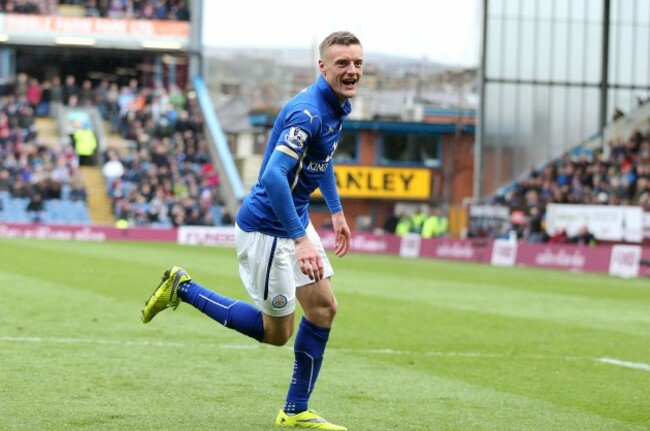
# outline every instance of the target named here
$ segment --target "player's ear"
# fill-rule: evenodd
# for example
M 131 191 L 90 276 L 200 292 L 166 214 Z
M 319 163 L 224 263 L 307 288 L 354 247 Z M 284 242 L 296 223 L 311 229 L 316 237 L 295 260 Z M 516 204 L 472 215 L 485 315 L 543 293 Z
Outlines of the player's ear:
M 326 72 L 326 68 L 324 63 L 322 59 L 319 59 L 319 69 L 322 75 L 325 76 Z

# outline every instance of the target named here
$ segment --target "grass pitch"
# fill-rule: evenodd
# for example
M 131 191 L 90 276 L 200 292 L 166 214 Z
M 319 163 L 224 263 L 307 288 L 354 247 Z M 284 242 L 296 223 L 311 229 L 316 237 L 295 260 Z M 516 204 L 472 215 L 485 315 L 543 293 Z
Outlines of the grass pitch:
M 566 273 L 429 260 L 405 260 L 387 256 L 349 255 L 342 259 L 332 258 L 335 270 L 334 284 L 340 308 L 311 406 L 333 422 L 344 424 L 352 431 L 515 430 L 580 430 L 597 431 L 650 430 L 650 284 L 647 279 L 624 280 L 603 275 Z M 140 309 L 167 266 L 182 265 L 199 283 L 229 296 L 249 300 L 238 278 L 234 249 L 194 247 L 154 243 L 81 243 L 27 240 L 0 240 L 0 430 L 141 430 L 274 430 L 273 421 L 284 400 L 292 366 L 292 347 L 267 347 L 222 327 L 184 303 L 175 312 L 165 311 L 146 326 L 140 322 Z

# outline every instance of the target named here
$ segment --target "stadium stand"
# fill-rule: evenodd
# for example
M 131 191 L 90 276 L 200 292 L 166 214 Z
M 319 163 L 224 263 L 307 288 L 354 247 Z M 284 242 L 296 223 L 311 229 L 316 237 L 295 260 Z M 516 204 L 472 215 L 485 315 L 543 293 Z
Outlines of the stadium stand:
M 0 97 L 0 221 L 25 223 L 36 222 L 69 223 L 89 223 L 89 216 L 85 202 L 85 192 L 79 193 L 79 184 L 77 159 L 71 146 L 64 146 L 56 144 L 48 145 L 39 141 L 34 112 L 25 95 L 21 95 L 20 85 L 16 85 L 16 93 Z
M 592 139 L 555 159 L 531 170 L 528 175 L 514 182 L 489 199 L 490 204 L 508 206 L 513 214 L 519 214 L 518 220 L 512 219 L 509 226 L 481 232 L 470 232 L 470 236 L 486 236 L 499 237 L 512 230 L 516 232 L 519 239 L 532 242 L 561 241 L 558 231 L 558 239 L 545 234 L 543 227 L 546 206 L 550 203 L 604 205 L 630 205 L 639 206 L 650 212 L 650 116 L 650 105 L 646 101 L 627 117 L 617 115 L 605 136 L 606 146 L 600 147 L 600 139 Z M 577 239 L 566 238 L 563 242 L 570 242 Z
M 189 8 L 186 0 L 120 0 L 116 1 L 104 0 L 62 0 L 58 1 L 46 0 L 35 1 L 25 0 L 16 1 L 4 0 L 0 2 L 0 12 L 11 13 L 80 16 L 125 19 L 170 20 L 190 21 Z
M 158 81 L 144 85 L 135 77 L 114 80 L 76 73 L 61 72 L 57 75 L 38 78 L 34 69 L 20 72 L 2 86 L 3 99 L 0 106 L 1 184 L 2 195 L 0 220 L 16 222 L 85 223 L 98 220 L 96 213 L 102 196 L 108 203 L 109 221 L 126 220 L 131 225 L 147 226 L 214 225 L 233 222 L 221 201 L 219 190 L 220 182 L 203 133 L 203 119 L 196 95 L 191 87 L 180 88 L 167 81 L 166 88 Z M 187 0 L 128 0 L 112 1 L 104 0 L 16 1 L 0 0 L 0 12 L 138 20 L 164 20 L 189 21 L 190 14 Z M 96 108 L 103 124 L 91 124 L 102 143 L 94 157 L 95 166 L 79 166 L 70 138 L 78 126 L 72 124 L 73 114 L 91 112 Z M 46 118 L 38 126 L 58 130 L 48 142 L 39 142 L 33 118 Z M 46 177 L 61 192 L 56 197 L 44 192 L 39 176 Z M 35 163 L 33 153 L 47 155 L 48 163 Z M 44 204 L 32 202 L 37 194 Z M 31 201 L 32 211 L 26 211 Z
M 116 101 L 103 100 L 98 103 L 105 106 L 105 120 L 116 127 L 118 134 L 130 144 L 121 148 L 109 147 L 106 152 L 104 167 L 108 193 L 111 198 L 115 217 L 136 225 L 172 226 L 187 225 L 221 225 L 222 207 L 219 194 L 219 177 L 214 170 L 203 132 L 203 120 L 193 89 L 189 87 L 183 91 L 174 87 L 169 91 L 162 87 L 154 88 L 141 88 L 132 79 L 128 86 L 123 86 Z M 111 175 L 115 170 L 122 171 L 122 176 Z

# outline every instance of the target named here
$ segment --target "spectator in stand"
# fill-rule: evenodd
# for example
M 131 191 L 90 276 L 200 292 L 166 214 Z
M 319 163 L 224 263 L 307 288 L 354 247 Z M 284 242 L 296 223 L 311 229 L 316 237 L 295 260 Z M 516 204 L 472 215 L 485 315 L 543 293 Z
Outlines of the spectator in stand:
M 9 170 L 5 168 L 1 168 L 3 169 L 0 169 L 0 192 L 9 192 L 11 187 L 11 174 Z
M 48 117 L 50 114 L 50 107 L 52 99 L 51 87 L 51 83 L 49 80 L 45 80 L 41 85 L 41 98 L 34 111 L 37 117 Z
M 55 159 L 53 166 L 51 168 L 51 178 L 55 181 L 65 186 L 69 185 L 72 177 L 72 168 L 71 164 L 67 158 L 62 154 L 58 154 L 58 152 L 54 152 L 53 156 Z
M 224 207 L 221 207 L 221 224 L 225 226 L 230 226 L 234 225 L 234 220 L 232 216 L 228 210 Z
M 427 216 L 427 215 L 423 209 L 418 209 L 411 217 L 411 233 L 421 233 L 423 224 Z
M 63 98 L 62 102 L 68 106 L 72 100 L 78 100 L 78 96 L 79 90 L 77 85 L 75 75 L 67 75 L 62 89 L 62 94 Z
M 7 149 L 11 141 L 11 126 L 8 115 L 4 111 L 0 111 L 0 148 Z
M 103 115 L 105 115 L 104 119 L 109 122 L 111 132 L 116 133 L 120 131 L 120 108 L 119 99 L 120 95 L 119 86 L 115 83 L 110 83 L 107 91 Z M 99 112 L 102 112 L 101 108 Z
M 64 99 L 64 89 L 61 83 L 61 78 L 58 76 L 53 76 L 50 81 L 51 81 L 50 88 L 50 107 L 49 112 L 52 117 L 56 116 L 58 110 L 63 103 Z
M 108 8 L 108 17 L 111 18 L 122 19 L 128 16 L 127 9 L 128 3 L 122 0 L 110 0 Z
M 41 86 L 36 78 L 30 78 L 26 90 L 25 95 L 28 102 L 34 112 L 36 112 L 38 106 L 41 102 L 43 94 L 43 90 L 42 90 Z
M 176 2 L 172 2 L 173 5 L 171 9 L 171 14 L 170 19 L 173 19 L 181 21 L 190 21 L 190 13 L 188 5 L 186 0 L 177 0 Z
M 85 15 L 89 17 L 98 17 L 102 16 L 98 3 L 98 0 L 86 0 L 85 5 Z
M 87 193 L 82 181 L 79 177 L 72 177 L 70 184 L 70 188 L 69 199 L 74 202 L 87 202 Z
M 133 103 L 135 102 L 136 96 L 133 92 L 129 86 L 122 86 L 120 89 L 120 93 L 117 101 L 119 108 L 119 131 L 122 135 L 126 137 L 129 129 L 129 114 L 131 110 Z
M 169 223 L 169 217 L 167 203 L 168 205 L 168 199 L 166 195 L 162 186 L 157 186 L 154 196 L 149 202 L 148 213 L 148 221 L 152 223 L 158 223 L 165 224 Z
M 103 119 L 106 120 L 108 119 L 108 97 L 110 86 L 109 80 L 102 79 L 96 87 L 92 89 L 93 95 L 91 103 L 98 108 Z
M 424 238 L 430 238 L 442 236 L 446 234 L 448 230 L 448 220 L 439 207 L 435 207 L 430 215 L 424 220 L 421 232 L 421 236 Z
M 16 78 L 16 82 L 14 88 L 14 95 L 18 98 L 25 97 L 27 93 L 28 84 L 28 77 L 26 73 L 19 73 Z
M 31 197 L 29 202 L 26 207 L 26 212 L 31 213 L 31 222 L 37 223 L 41 221 L 43 213 L 45 208 L 42 196 L 38 193 L 34 193 Z
M 38 1 L 21 0 L 17 0 L 12 2 L 7 1 L 6 5 L 8 6 L 12 3 L 13 7 L 12 13 L 29 14 L 39 14 L 40 12 L 39 5 Z
M 124 166 L 120 160 L 117 150 L 113 148 L 109 148 L 106 153 L 106 160 L 102 167 L 102 173 L 105 179 L 107 187 L 107 192 L 112 186 L 114 181 L 122 177 L 125 171 Z
M 84 79 L 78 93 L 78 100 L 79 106 L 88 107 L 95 106 L 95 91 L 93 88 L 91 79 Z
M 553 244 L 565 244 L 569 242 L 569 238 L 566 231 L 565 227 L 561 226 L 559 226 L 555 228 L 553 235 L 549 237 L 548 242 L 548 243 Z
M 167 153 L 167 148 L 166 143 L 168 140 L 155 139 L 152 144 L 152 149 L 151 160 L 154 165 L 158 167 L 164 167 L 169 168 L 170 164 L 170 160 Z
M 548 237 L 544 228 L 544 216 L 537 205 L 529 208 L 529 214 L 527 220 L 527 225 L 524 230 L 523 238 L 526 242 L 533 243 L 542 243 L 547 241 Z
M 595 246 L 597 243 L 596 237 L 589 231 L 588 226 L 584 225 L 579 228 L 577 233 L 573 236 L 569 237 L 567 242 L 573 244 L 591 246 Z
M 16 124 L 15 125 L 15 133 L 21 136 L 22 141 L 30 141 L 35 140 L 37 132 L 35 121 L 34 111 L 32 109 L 25 101 L 17 103 L 18 110 L 15 115 Z
M 97 148 L 97 141 L 94 133 L 90 126 L 90 122 L 86 121 L 81 122 L 77 119 L 75 122 L 76 129 L 73 133 L 73 140 L 75 151 L 78 156 L 78 161 L 80 166 L 90 166 L 94 165 L 94 155 Z
M 24 176 L 21 172 L 17 172 L 14 176 L 10 191 L 11 196 L 15 198 L 30 198 L 32 194 L 31 186 L 32 185 L 25 181 Z
M 391 212 L 384 222 L 382 229 L 383 229 L 384 233 L 393 234 L 395 233 L 397 225 L 399 221 L 399 218 L 395 212 Z M 327 221 L 330 218 L 326 218 Z
M 50 175 L 41 168 L 43 167 L 39 167 L 40 171 L 41 169 L 40 175 L 32 180 L 33 184 L 33 193 L 39 194 L 43 200 L 51 200 L 55 199 L 57 200 L 61 199 L 61 185 L 58 181 L 53 181 Z
M 402 236 L 406 235 L 411 232 L 412 228 L 412 221 L 411 217 L 407 214 L 401 212 L 395 231 L 396 235 Z

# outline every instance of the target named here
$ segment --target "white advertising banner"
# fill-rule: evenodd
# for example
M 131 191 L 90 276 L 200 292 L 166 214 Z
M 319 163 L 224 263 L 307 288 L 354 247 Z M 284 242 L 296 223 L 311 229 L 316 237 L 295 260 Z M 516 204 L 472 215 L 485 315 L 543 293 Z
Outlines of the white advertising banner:
M 178 243 L 186 245 L 198 245 L 221 246 L 234 246 L 235 242 L 235 230 L 233 226 L 225 227 L 211 227 L 189 226 L 182 226 L 178 228 Z
M 642 207 L 630 206 L 584 205 L 556 204 L 548 204 L 546 211 L 546 230 L 549 235 L 553 235 L 557 228 L 564 227 L 569 236 L 575 235 L 582 226 L 586 226 L 589 230 L 598 240 L 613 241 L 643 242 L 644 233 L 644 213 Z
M 640 246 L 630 245 L 614 245 L 611 254 L 609 274 L 629 278 L 638 276 L 639 272 L 640 262 L 642 254 L 642 249 Z
M 508 266 L 514 266 L 516 261 L 517 251 L 517 241 L 508 239 L 498 239 L 494 241 L 491 259 L 491 265 Z
M 410 233 L 405 235 L 401 237 L 400 249 L 399 253 L 401 257 L 408 258 L 416 258 L 420 255 L 421 239 L 421 235 L 416 233 Z

